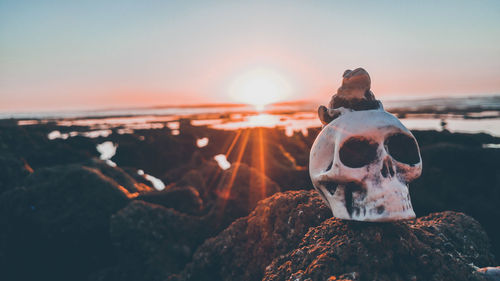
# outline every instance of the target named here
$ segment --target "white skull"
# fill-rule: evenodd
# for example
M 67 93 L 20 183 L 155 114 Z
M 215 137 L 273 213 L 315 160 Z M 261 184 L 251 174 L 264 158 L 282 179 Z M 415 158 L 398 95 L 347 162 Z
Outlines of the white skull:
M 343 219 L 363 221 L 390 221 L 414 218 L 415 214 L 412 207 L 409 194 L 408 184 L 420 176 L 422 169 L 422 163 L 418 145 L 414 137 L 408 129 L 404 127 L 398 119 L 381 108 L 372 110 L 354 111 L 342 108 L 329 110 L 331 116 L 339 116 L 325 126 L 316 139 L 311 149 L 310 158 L 310 175 L 314 186 L 332 210 L 334 216 Z

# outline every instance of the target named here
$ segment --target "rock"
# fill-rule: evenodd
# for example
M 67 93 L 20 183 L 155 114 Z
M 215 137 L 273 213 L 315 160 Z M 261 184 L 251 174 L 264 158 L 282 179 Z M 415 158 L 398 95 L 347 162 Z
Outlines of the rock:
M 169 129 L 163 130 L 151 130 L 144 141 L 130 140 L 125 138 L 117 140 L 117 149 L 116 153 L 111 160 L 115 162 L 118 166 L 125 167 L 133 167 L 144 170 L 145 173 L 149 174 L 161 179 L 162 175 L 171 169 L 177 168 L 188 163 L 192 154 L 196 148 L 195 143 L 195 139 L 182 141 L 174 136 L 170 135 Z
M 261 201 L 251 214 L 238 220 L 217 236 L 206 241 L 194 254 L 193 260 L 177 278 L 183 280 L 261 280 L 266 266 L 275 258 L 297 247 L 300 240 L 310 227 L 318 225 L 326 218 L 331 216 L 328 208 L 314 191 L 290 191 L 285 193 L 278 193 L 271 197 Z
M 119 167 L 125 172 L 138 183 L 148 186 L 152 185 L 151 181 L 148 180 L 142 172 L 139 172 L 140 169 L 129 167 Z
M 180 178 L 175 184 L 177 186 L 191 186 L 197 189 L 200 195 L 204 202 L 209 202 L 214 201 L 217 196 L 215 191 L 217 185 L 220 180 L 223 171 L 216 162 L 216 161 L 212 159 L 206 161 L 200 166 L 195 166 L 191 169 L 184 173 Z
M 193 186 L 198 191 L 208 214 L 206 218 L 207 223 L 211 224 L 211 228 L 215 234 L 222 230 L 237 218 L 248 215 L 255 207 L 259 201 L 275 193 L 280 191 L 280 186 L 256 169 L 244 163 L 233 163 L 231 167 L 227 170 L 222 170 L 214 160 L 204 161 L 204 164 L 198 168 L 188 171 L 179 181 L 175 183 L 176 188 Z
M 461 213 L 450 212 L 432 214 L 426 217 L 404 222 L 382 223 L 355 222 L 331 218 L 309 231 L 302 240 L 299 247 L 285 255 L 274 260 L 267 269 L 263 280 L 404 280 L 486 280 L 474 274 L 475 269 L 472 265 L 482 266 L 494 263 L 493 256 L 490 251 L 486 234 L 475 220 Z
M 36 279 L 55 280 L 85 280 L 88 273 L 109 264 L 114 258 L 109 237 L 109 221 L 112 214 L 127 204 L 129 192 L 96 169 L 75 165 L 38 169 L 25 180 L 24 186 L 0 194 L 0 268 L 3 280 L 32 280 Z
M 149 192 L 155 190 L 151 187 L 141 182 L 138 182 L 125 171 L 119 167 L 111 167 L 104 161 L 94 158 L 90 160 L 83 163 L 83 165 L 92 168 L 99 170 L 102 174 L 116 181 L 120 185 L 124 187 L 128 192 L 133 193 L 142 193 Z
M 275 130 L 269 130 L 259 128 L 255 129 L 246 129 L 241 131 L 241 135 L 237 140 L 227 157 L 230 163 L 242 162 L 263 172 L 271 179 L 277 183 L 284 190 L 300 189 L 313 186 L 311 185 L 306 166 L 298 166 L 295 158 L 285 148 L 292 145 L 287 145 L 277 134 Z M 308 147 L 302 146 L 305 150 L 308 160 Z
M 290 155 L 293 160 L 294 164 L 298 166 L 307 167 L 309 162 L 309 153 L 310 145 L 306 141 L 307 137 L 302 134 L 302 132 L 296 132 L 291 136 L 287 136 L 283 130 L 282 132 L 278 137 L 276 141 L 280 143 L 284 151 L 289 155 Z
M 206 174 L 200 169 L 192 169 L 185 173 L 182 177 L 175 185 L 182 186 L 192 186 L 197 189 L 198 192 L 204 196 L 208 193 L 206 179 L 211 174 Z M 216 163 L 212 163 L 211 167 L 207 168 L 215 172 L 212 174 L 219 173 L 222 171 L 217 165 Z
M 235 163 L 227 170 L 223 172 L 215 190 L 217 197 L 215 204 L 214 211 L 215 219 L 213 227 L 217 229 L 223 229 L 236 219 L 247 215 L 256 207 L 257 202 L 280 191 L 280 187 L 274 182 L 268 178 L 262 173 L 255 169 L 243 163 Z
M 483 144 L 496 143 L 500 143 L 500 137 L 496 137 L 483 133 L 472 134 L 466 133 L 451 133 L 448 131 L 440 131 L 442 132 L 434 131 L 416 130 L 412 130 L 413 135 L 415 136 L 418 141 L 419 145 L 422 149 L 433 146 L 440 145 L 455 145 L 464 146 L 470 148 L 482 148 Z
M 27 163 L 13 156 L 6 154 L 4 155 L 0 155 L 0 194 L 10 189 L 13 189 L 19 185 L 33 170 Z
M 101 280 L 165 280 L 170 274 L 180 271 L 189 260 L 197 245 L 201 243 L 205 236 L 202 231 L 200 221 L 195 218 L 161 206 L 136 200 L 112 216 L 110 232 L 113 244 L 118 250 L 119 254 L 118 267 L 101 273 L 107 276 Z
M 211 165 L 213 161 L 216 167 L 218 165 L 212 159 L 205 160 L 199 151 L 194 151 L 190 158 L 184 162 L 177 166 L 170 169 L 164 174 L 162 175 L 161 179 L 163 182 L 170 183 L 178 182 L 187 173 L 192 170 L 199 170 L 201 169 L 206 170 L 204 166 Z
M 294 137 L 293 138 L 286 136 L 284 130 L 264 128 L 259 128 L 243 129 L 236 131 L 224 131 L 197 127 L 192 131 L 197 131 L 200 136 L 207 137 L 209 141 L 208 145 L 199 149 L 200 153 L 207 161 L 199 161 L 196 163 L 192 160 L 188 167 L 199 169 L 204 169 L 204 166 L 211 163 L 214 156 L 220 154 L 225 154 L 230 163 L 242 162 L 263 172 L 270 178 L 286 190 L 303 188 L 307 187 L 312 188 L 307 172 L 306 166 L 309 158 L 308 147 L 304 140 Z M 178 182 L 181 178 L 176 176 L 188 173 L 188 168 L 180 172 L 173 170 L 170 171 L 165 179 L 166 182 Z M 195 184 L 189 184 L 197 188 L 199 187 Z
M 18 159 L 23 159 L 35 170 L 42 167 L 46 167 L 56 165 L 62 165 L 86 161 L 92 157 L 98 156 L 93 139 L 81 137 L 76 137 L 65 140 L 58 139 L 54 140 L 48 140 L 47 135 L 51 129 L 49 125 L 37 126 L 16 126 L 11 127 L 0 124 L 0 155 L 10 154 L 14 156 Z
M 193 215 L 200 215 L 203 208 L 203 201 L 200 196 L 198 190 L 193 187 L 189 186 L 173 186 L 161 191 L 156 191 L 150 192 L 140 195 L 137 199 L 150 203 L 161 205 L 167 208 L 172 208 L 180 212 Z
M 500 149 L 484 149 L 477 147 L 444 142 L 426 146 L 421 148 L 422 161 L 424 162 L 422 175 L 420 179 L 415 180 L 410 189 L 411 196 L 415 212 L 419 217 L 434 212 L 438 212 L 446 210 L 454 210 L 466 213 L 476 219 L 488 234 L 492 242 L 493 252 L 497 258 L 500 257 L 500 213 L 498 206 L 500 199 L 500 168 L 498 164 L 500 157 Z

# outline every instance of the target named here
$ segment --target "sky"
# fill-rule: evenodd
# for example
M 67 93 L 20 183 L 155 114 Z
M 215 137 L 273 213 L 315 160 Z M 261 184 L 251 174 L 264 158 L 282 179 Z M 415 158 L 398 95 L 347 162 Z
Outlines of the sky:
M 241 96 L 259 88 L 245 87 L 257 80 L 283 88 L 276 100 L 322 100 L 325 104 L 340 85 L 343 70 L 363 67 L 371 74 L 373 91 L 378 98 L 500 94 L 500 1 L 473 0 L 469 1 L 164 1 L 80 1 L 48 0 L 44 1 L 0 0 L 0 111 L 62 110 L 212 103 L 227 103 L 248 101 Z M 265 77 L 250 78 L 254 73 Z

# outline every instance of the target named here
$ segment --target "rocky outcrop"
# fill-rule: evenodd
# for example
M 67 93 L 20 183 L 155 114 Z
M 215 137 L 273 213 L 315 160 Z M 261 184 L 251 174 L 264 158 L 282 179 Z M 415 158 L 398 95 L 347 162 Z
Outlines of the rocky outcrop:
M 265 175 L 254 168 L 242 163 L 234 163 L 231 168 L 223 172 L 219 180 L 215 190 L 217 197 L 212 213 L 215 216 L 214 227 L 218 229 L 223 229 L 236 219 L 247 215 L 256 207 L 257 202 L 270 196 L 280 191 L 280 187 Z
M 102 173 L 103 175 L 108 177 L 114 180 L 118 184 L 125 188 L 128 192 L 140 194 L 149 192 L 155 190 L 147 184 L 137 181 L 125 171 L 119 167 L 115 167 L 109 166 L 105 161 L 94 158 L 82 163 L 82 165 L 95 169 Z
M 126 205 L 129 200 L 130 193 L 111 179 L 95 169 L 75 165 L 38 169 L 24 181 L 23 186 L 0 194 L 0 269 L 3 280 L 32 280 L 50 276 L 52 280 L 83 280 L 88 273 L 109 263 L 114 260 L 113 252 L 109 238 L 109 222 L 111 215 Z M 25 270 L 28 264 L 29 270 Z
M 8 154 L 2 154 L 0 157 L 0 194 L 5 191 L 13 189 L 19 185 L 29 174 L 33 172 L 32 168 L 25 162 L 20 159 L 15 157 Z
M 187 280 L 260 280 L 266 267 L 275 257 L 282 255 L 295 248 L 300 240 L 310 227 L 318 225 L 325 219 L 331 215 L 330 211 L 315 192 L 309 191 L 292 191 L 284 193 L 279 193 L 260 202 L 253 212 L 249 216 L 239 219 L 217 236 L 206 241 L 195 253 L 192 261 L 180 275 L 172 279 Z
M 49 140 L 47 134 L 53 129 L 60 129 L 51 125 L 41 126 L 6 126 L 0 123 L 0 155 L 10 154 L 19 159 L 23 159 L 35 170 L 42 167 L 47 167 L 57 165 L 62 165 L 86 161 L 92 157 L 98 157 L 94 141 L 95 140 L 79 136 L 73 137 L 66 140 L 59 139 Z
M 118 146 L 115 155 L 110 159 L 122 167 L 133 167 L 142 169 L 148 174 L 153 175 L 162 179 L 161 175 L 172 169 L 174 169 L 187 164 L 196 148 L 195 143 L 195 139 L 181 140 L 171 135 L 168 129 L 162 130 L 151 130 L 144 141 L 138 141 L 134 139 L 124 138 L 120 138 L 116 140 Z
M 112 242 L 119 254 L 116 267 L 102 271 L 93 276 L 93 280 L 165 280 L 170 274 L 179 272 L 190 258 L 197 246 L 203 241 L 204 237 L 202 226 L 198 218 L 186 215 L 165 207 L 136 200 L 112 216 L 110 230 Z
M 489 250 L 488 238 L 478 223 L 473 219 L 461 213 L 451 212 L 433 214 L 413 221 L 390 223 L 372 223 L 349 221 L 332 218 L 307 233 L 298 247 L 286 255 L 277 258 L 267 269 L 263 280 L 423 280 L 485 280 L 480 276 L 475 274 L 475 267 L 494 263 L 492 255 Z
M 415 220 L 386 223 L 376 223 L 349 221 L 332 218 L 329 209 L 315 192 L 309 191 L 279 193 L 260 202 L 256 208 L 249 216 L 239 219 L 218 235 L 204 242 L 194 254 L 193 259 L 179 275 L 172 276 L 169 280 L 384 280 L 484 280 L 483 276 L 476 273 L 476 268 L 495 264 L 487 236 L 479 224 L 473 219 L 461 213 L 451 212 L 437 213 Z
M 426 145 L 421 148 L 423 167 L 422 177 L 416 180 L 410 187 L 412 202 L 417 216 L 423 216 L 433 212 L 438 212 L 448 210 L 454 210 L 466 213 L 476 219 L 488 234 L 492 242 L 493 251 L 497 258 L 500 258 L 500 226 L 500 209 L 498 205 L 500 198 L 500 167 L 498 163 L 500 156 L 500 149 L 483 149 L 480 145 L 474 145 L 475 139 L 471 136 L 467 138 L 466 135 L 457 135 L 456 139 L 457 143 L 443 142 L 435 144 Z M 421 137 L 424 143 L 428 142 L 425 135 Z M 448 134 L 441 134 L 442 139 Z M 427 134 L 429 138 L 433 134 Z
M 59 127 L 53 123 L 36 126 L 17 126 L 14 120 L 11 125 L 0 127 L 0 280 L 90 280 L 129 280 L 157 280 L 161 279 L 200 280 L 254 280 L 296 277 L 300 280 L 310 278 L 366 280 L 371 278 L 367 270 L 382 278 L 413 280 L 456 280 L 489 278 L 499 270 L 482 270 L 472 274 L 474 268 L 499 265 L 491 257 L 483 230 L 471 218 L 459 213 L 441 213 L 405 223 L 353 225 L 331 219 L 331 212 L 313 191 L 279 193 L 258 203 L 262 199 L 280 190 L 312 188 L 307 171 L 299 169 L 308 165 L 309 149 L 320 128 L 308 129 L 309 134 L 287 137 L 281 129 L 250 129 L 246 147 L 241 134 L 228 158 L 233 166 L 230 170 L 222 170 L 213 159 L 214 154 L 227 153 L 238 132 L 196 127 L 189 128 L 190 136 L 184 129 L 179 136 L 170 136 L 169 130 L 139 130 L 132 134 L 113 134 L 106 138 L 92 139 L 79 136 L 49 141 L 46 135 L 54 129 L 67 133 L 74 130 L 89 131 L 88 127 Z M 484 134 L 461 134 L 445 132 L 413 131 L 420 145 L 424 164 L 423 176 L 410 187 L 413 204 L 418 217 L 446 210 L 461 211 L 477 219 L 488 233 L 499 257 L 498 200 L 499 179 L 498 162 L 500 150 L 481 147 L 487 143 L 498 143 L 498 139 Z M 104 141 L 112 141 L 118 145 L 118 167 L 112 167 L 99 160 L 95 145 Z M 139 169 L 160 178 L 168 185 L 165 191 L 148 193 L 150 183 L 137 173 Z M 259 166 L 260 132 L 264 138 L 263 146 L 268 151 L 264 169 Z M 206 147 L 196 148 L 196 138 L 207 137 L 211 140 Z M 376 267 L 368 269 L 366 253 Z M 242 147 L 241 165 L 234 163 Z M 344 255 L 336 256 L 341 248 Z
M 180 212 L 193 215 L 200 215 L 203 208 L 203 201 L 200 196 L 198 190 L 191 186 L 171 186 L 173 187 L 168 187 L 164 190 L 160 191 L 154 191 L 145 193 L 139 196 L 137 199 L 147 202 L 155 204 L 161 205 L 167 208 L 172 208 Z

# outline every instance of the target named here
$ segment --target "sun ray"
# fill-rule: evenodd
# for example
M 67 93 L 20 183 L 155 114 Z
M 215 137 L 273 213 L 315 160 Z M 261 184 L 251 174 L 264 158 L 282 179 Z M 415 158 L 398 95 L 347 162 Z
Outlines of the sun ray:
M 259 151 L 258 149 L 259 157 L 259 169 L 262 175 L 265 175 L 265 158 L 264 143 L 263 128 L 259 128 L 258 131 L 259 137 L 258 141 Z M 265 198 L 266 194 L 266 181 L 263 179 L 261 182 L 260 190 L 261 194 L 261 198 Z
M 208 186 L 216 188 L 217 186 L 215 185 L 219 184 L 219 181 L 222 180 L 218 177 L 222 174 L 222 170 L 221 169 L 217 169 L 215 173 L 211 176 L 209 181 L 208 182 Z M 242 130 L 237 130 L 236 134 L 232 140 L 226 153 L 225 154 L 227 159 L 232 151 L 232 150 L 237 142 L 242 132 Z
M 239 170 L 241 160 L 243 157 L 248 141 L 250 133 L 250 129 L 245 129 L 238 149 L 236 159 L 231 163 L 237 165 L 233 165 L 233 169 L 228 182 L 227 181 L 227 185 L 223 186 L 221 192 L 220 190 L 219 196 L 223 198 L 219 211 L 217 218 L 218 222 L 222 218 L 225 209 L 230 196 L 233 185 Z M 234 147 L 234 145 L 230 148 Z
M 225 157 L 229 157 L 229 156 L 232 151 L 232 150 L 236 144 L 242 132 L 242 130 L 238 130 L 235 137 L 234 138 L 229 147 L 228 150 L 225 155 L 227 156 Z
M 245 130 L 245 133 L 242 138 L 241 144 L 237 153 L 236 160 L 233 162 L 236 164 L 236 163 L 240 163 L 245 151 L 248 141 L 250 133 L 250 130 L 246 129 L 248 130 Z M 227 185 L 224 189 L 224 195 L 227 199 L 230 195 L 231 190 L 235 180 L 239 167 L 240 166 L 235 164 L 234 168 L 229 181 Z

